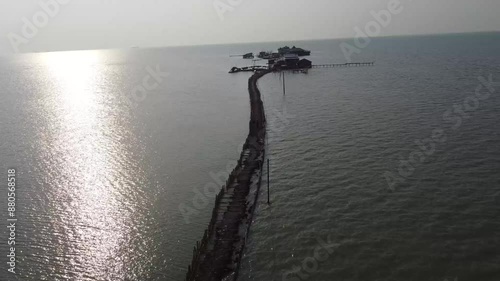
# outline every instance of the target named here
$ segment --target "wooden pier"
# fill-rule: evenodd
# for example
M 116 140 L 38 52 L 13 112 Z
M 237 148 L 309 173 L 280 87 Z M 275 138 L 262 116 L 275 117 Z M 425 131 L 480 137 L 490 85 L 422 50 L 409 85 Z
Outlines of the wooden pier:
M 376 63 L 374 62 L 360 62 L 358 63 L 353 63 L 335 64 L 328 64 L 312 65 L 312 68 L 328 68 L 345 67 L 353 67 L 368 66 L 372 66 Z
M 353 67 L 374 66 L 376 62 L 358 62 L 354 63 L 347 63 L 339 64 L 341 63 L 331 64 L 323 64 L 313 65 L 307 68 L 284 68 L 272 71 L 285 71 L 300 72 L 304 72 L 311 68 L 332 68 Z M 237 67 L 233 67 L 228 73 L 248 72 L 265 71 L 269 69 L 269 66 L 255 65 L 254 66 L 240 67 L 242 68 Z
M 274 71 L 306 71 L 310 68 L 326 68 L 372 66 L 375 62 L 311 65 L 307 68 L 271 69 L 267 66 L 260 66 L 256 65 L 242 68 L 233 67 L 229 73 L 246 72 L 255 72 L 248 81 L 248 87 L 250 99 L 250 112 L 249 133 L 235 168 L 229 175 L 228 179 L 216 197 L 211 219 L 201 241 L 197 243 L 193 250 L 193 257 L 186 276 L 185 281 L 236 281 L 238 277 L 242 256 L 251 225 L 260 187 L 265 156 L 266 118 L 260 92 L 257 86 L 257 81 L 263 76 Z
M 236 281 L 244 248 L 252 220 L 261 184 L 262 171 L 265 153 L 266 120 L 260 92 L 257 86 L 257 80 L 271 71 L 266 70 L 257 72 L 249 78 L 248 86 L 250 98 L 250 113 L 249 132 L 237 165 L 231 173 L 225 185 L 215 199 L 215 205 L 212 213 L 212 217 L 207 230 L 205 230 L 202 240 L 198 242 L 193 250 L 193 258 L 186 275 L 186 281 Z

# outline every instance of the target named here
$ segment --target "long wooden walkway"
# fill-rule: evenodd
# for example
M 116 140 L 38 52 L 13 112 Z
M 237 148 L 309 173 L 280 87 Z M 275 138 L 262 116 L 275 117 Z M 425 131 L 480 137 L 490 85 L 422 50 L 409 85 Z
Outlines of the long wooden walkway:
M 198 242 L 193 251 L 193 259 L 186 276 L 186 281 L 235 281 L 238 276 L 240 264 L 246 240 L 249 230 L 261 182 L 262 167 L 265 156 L 265 146 L 266 122 L 263 104 L 256 80 L 271 71 L 261 71 L 256 73 L 249 79 L 250 109 L 251 114 L 249 128 L 249 133 L 236 167 L 230 175 L 225 186 L 217 196 L 212 214 L 212 218 L 202 240 Z
M 376 63 L 374 62 L 361 62 L 357 63 L 353 63 L 335 64 L 326 64 L 314 65 L 311 67 L 316 68 L 327 68 L 346 67 L 353 67 L 368 66 L 372 66 Z

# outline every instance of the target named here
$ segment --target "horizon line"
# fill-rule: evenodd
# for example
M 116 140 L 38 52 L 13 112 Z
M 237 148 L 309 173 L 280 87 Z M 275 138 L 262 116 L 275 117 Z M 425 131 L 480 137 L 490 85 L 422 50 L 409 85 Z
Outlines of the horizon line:
M 240 45 L 250 44 L 267 43 L 301 42 L 312 41 L 344 40 L 352 40 L 356 37 L 339 37 L 337 38 L 324 38 L 302 39 L 277 40 L 275 41 L 252 41 L 240 42 L 218 43 L 196 44 L 165 45 L 155 46 L 156 45 L 146 46 L 116 47 L 92 49 L 71 49 L 63 50 L 41 51 L 37 51 L 21 53 L 15 53 L 7 54 L 7 56 L 11 56 L 33 54 L 63 52 L 93 51 L 106 50 L 128 50 L 136 48 L 137 49 L 153 49 L 168 48 L 191 47 L 217 46 Z M 407 37 L 429 36 L 450 35 L 468 34 L 491 33 L 500 33 L 500 30 L 489 30 L 485 31 L 476 31 L 456 32 L 434 33 L 399 34 L 391 35 L 375 36 L 370 38 L 384 38 Z

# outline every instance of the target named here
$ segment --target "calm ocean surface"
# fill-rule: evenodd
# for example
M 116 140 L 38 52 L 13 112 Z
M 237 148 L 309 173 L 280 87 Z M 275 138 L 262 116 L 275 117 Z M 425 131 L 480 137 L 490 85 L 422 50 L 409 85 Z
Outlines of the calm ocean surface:
M 477 77 L 492 75 L 493 81 L 500 81 L 500 34 L 476 34 L 376 39 L 361 54 L 362 58 L 377 60 L 375 67 L 312 70 L 307 74 L 287 75 L 287 94 L 283 96 L 278 75 L 267 75 L 260 82 L 267 114 L 276 114 L 270 123 L 268 156 L 271 160 L 271 207 L 266 204 L 265 182 L 242 269 L 242 280 L 389 281 L 500 280 L 500 83 L 496 83 L 496 92 L 475 104 L 473 97 L 480 82 Z M 342 54 L 338 48 L 339 40 L 306 44 L 314 51 L 312 61 L 342 61 Z M 417 160 L 413 173 L 391 191 L 384 176 L 388 172 L 398 175 L 400 160 L 408 160 L 412 154 Z M 414 153 L 420 151 L 416 141 L 426 142 L 435 129 L 441 129 L 445 135 L 422 164 Z M 463 106 L 465 100 L 469 105 L 458 127 L 457 119 L 443 120 L 443 114 L 457 105 Z M 489 91 L 483 87 L 479 96 L 488 96 Z
M 500 280 L 500 96 L 500 84 L 495 82 L 496 93 L 481 89 L 481 100 L 474 99 L 480 76 L 500 81 L 500 34 L 477 34 L 389 38 L 375 39 L 352 60 L 378 62 L 371 68 L 312 69 L 308 74 L 287 74 L 287 96 L 282 95 L 279 75 L 269 74 L 259 81 L 269 121 L 268 155 L 271 160 L 271 206 L 266 205 L 265 180 L 239 280 L 351 280 L 355 281 L 394 280 Z M 19 280 L 183 280 L 196 240 L 200 239 L 210 217 L 213 199 L 206 184 L 219 185 L 235 165 L 248 130 L 249 107 L 247 87 L 248 73 L 227 75 L 228 68 L 252 63 L 228 55 L 276 49 L 285 43 L 44 53 L 0 58 L 0 172 L 6 178 L 7 168 L 17 168 L 17 247 Z M 424 162 L 413 163 L 409 174 L 391 191 L 384 174 L 398 175 L 399 161 L 422 155 L 415 141 L 427 141 L 437 128 L 442 133 Z M 295 45 L 312 50 L 312 63 L 346 62 L 339 46 L 342 40 L 299 42 Z M 7 231 L 4 226 L 0 232 L 0 264 L 7 264 Z M 6 192 L 0 198 L 0 220 L 6 223 Z M 0 280 L 12 278 L 2 265 Z M 0 187 L 6 191 L 6 179 Z M 141 84 L 145 92 L 136 91 Z

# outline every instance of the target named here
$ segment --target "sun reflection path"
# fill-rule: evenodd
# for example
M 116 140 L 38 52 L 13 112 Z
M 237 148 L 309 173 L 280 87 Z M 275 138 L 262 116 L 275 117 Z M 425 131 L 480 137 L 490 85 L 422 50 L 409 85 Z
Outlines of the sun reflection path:
M 133 235 L 134 210 L 130 205 L 131 199 L 137 196 L 130 191 L 135 189 L 134 182 L 130 180 L 131 166 L 130 154 L 124 147 L 122 139 L 123 132 L 113 113 L 114 108 L 110 106 L 112 95 L 103 94 L 98 88 L 103 75 L 99 51 L 80 51 L 75 52 L 46 53 L 41 56 L 42 64 L 47 68 L 47 75 L 51 82 L 53 91 L 44 103 L 44 108 L 50 124 L 50 132 L 45 132 L 46 139 L 42 140 L 49 151 L 50 159 L 46 160 L 53 171 L 47 180 L 54 191 L 50 196 L 50 204 L 54 207 L 53 233 L 61 239 L 55 249 L 66 269 L 70 263 L 74 268 L 69 270 L 68 275 L 76 275 L 83 280 L 89 276 L 89 271 L 98 278 L 112 278 L 119 280 L 125 279 L 127 268 L 130 264 L 130 240 Z

